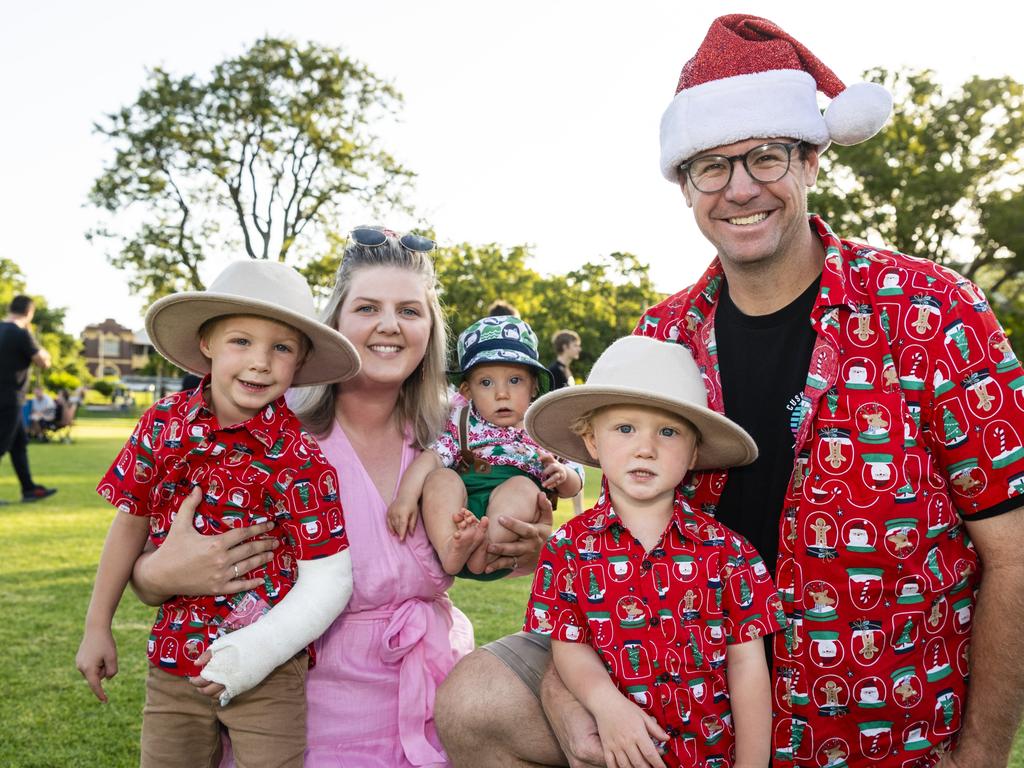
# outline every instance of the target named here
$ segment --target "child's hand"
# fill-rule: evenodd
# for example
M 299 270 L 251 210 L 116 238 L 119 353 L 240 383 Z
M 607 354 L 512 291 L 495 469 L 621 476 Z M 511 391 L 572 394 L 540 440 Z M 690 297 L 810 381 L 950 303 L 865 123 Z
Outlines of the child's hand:
M 403 542 L 405 537 L 414 533 L 419 511 L 418 503 L 410 503 L 400 498 L 396 498 L 389 507 L 387 513 L 387 528 Z
M 538 454 L 543 467 L 542 478 L 542 487 L 549 489 L 556 488 L 566 481 L 569 475 L 569 469 L 551 454 L 543 452 Z
M 594 712 L 607 765 L 623 768 L 648 766 L 658 768 L 666 767 L 652 739 L 667 743 L 669 735 L 657 724 L 656 720 L 624 695 L 609 697 L 598 712 Z
M 190 683 L 202 694 L 212 698 L 218 698 L 225 689 L 223 685 L 209 681 L 201 676 L 189 678 Z M 196 661 L 197 666 L 204 667 L 212 658 L 211 650 L 206 650 Z
M 118 672 L 116 644 L 111 632 L 108 627 L 106 630 L 86 630 L 76 656 L 76 667 L 86 680 L 94 694 L 101 701 L 107 703 L 108 699 L 102 687 L 102 680 L 113 678 Z

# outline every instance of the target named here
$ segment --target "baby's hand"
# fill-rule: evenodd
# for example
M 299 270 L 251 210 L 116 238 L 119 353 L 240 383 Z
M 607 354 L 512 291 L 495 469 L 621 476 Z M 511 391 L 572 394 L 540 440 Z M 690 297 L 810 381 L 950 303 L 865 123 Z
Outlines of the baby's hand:
M 76 667 L 86 680 L 94 694 L 101 701 L 107 703 L 108 699 L 102 687 L 102 680 L 113 678 L 118 672 L 116 644 L 109 628 L 105 630 L 86 630 L 76 656 Z
M 551 454 L 541 452 L 539 455 L 543 468 L 542 475 L 542 487 L 549 489 L 556 488 L 567 480 L 569 469 Z
M 419 512 L 419 507 L 417 503 L 410 503 L 400 498 L 396 498 L 389 507 L 387 513 L 387 528 L 402 541 L 414 532 Z
M 659 753 L 659 748 L 655 746 L 655 740 L 662 744 L 670 738 L 654 718 L 623 695 L 609 698 L 595 715 L 607 765 L 628 766 L 649 766 L 655 768 L 665 768 L 665 764 Z

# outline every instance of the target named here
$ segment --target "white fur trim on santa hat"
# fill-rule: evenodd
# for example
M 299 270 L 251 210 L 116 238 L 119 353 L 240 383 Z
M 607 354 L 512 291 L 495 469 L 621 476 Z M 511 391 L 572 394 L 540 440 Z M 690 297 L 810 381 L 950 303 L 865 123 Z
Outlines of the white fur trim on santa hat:
M 791 138 L 806 141 L 817 146 L 829 144 L 830 132 L 816 102 L 817 86 L 813 77 L 803 71 L 786 69 L 739 75 L 707 82 L 679 92 L 664 113 L 661 122 L 661 170 L 666 179 L 674 182 L 678 180 L 678 166 L 697 152 L 753 138 Z

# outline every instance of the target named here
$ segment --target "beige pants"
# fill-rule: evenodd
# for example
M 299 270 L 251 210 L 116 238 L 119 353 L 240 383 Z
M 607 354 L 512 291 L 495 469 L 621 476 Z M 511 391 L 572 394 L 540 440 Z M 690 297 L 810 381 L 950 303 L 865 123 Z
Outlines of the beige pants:
M 222 757 L 221 730 L 226 729 L 231 742 L 236 768 L 302 767 L 306 740 L 306 712 L 305 683 L 308 666 L 307 653 L 302 653 L 274 670 L 261 684 L 234 699 L 225 707 L 221 707 L 217 699 L 208 697 L 197 691 L 187 678 L 170 674 L 156 667 L 149 666 L 141 743 L 141 768 L 217 768 Z

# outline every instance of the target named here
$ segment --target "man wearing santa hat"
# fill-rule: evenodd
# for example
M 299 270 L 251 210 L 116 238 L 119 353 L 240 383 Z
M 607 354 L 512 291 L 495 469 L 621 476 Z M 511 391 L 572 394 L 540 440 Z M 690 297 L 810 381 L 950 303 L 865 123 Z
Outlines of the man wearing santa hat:
M 1024 592 L 1024 510 L 1014 479 L 1024 467 L 1024 372 L 1016 359 L 1005 365 L 1005 335 L 977 287 L 937 264 L 842 238 L 807 208 L 807 190 L 816 183 L 820 155 L 832 143 L 849 145 L 870 139 L 884 124 L 893 106 L 889 93 L 874 83 L 847 86 L 810 51 L 769 20 L 738 14 L 718 18 L 683 72 L 661 125 L 661 173 L 679 188 L 716 257 L 700 281 L 645 312 L 635 332 L 689 347 L 705 375 L 709 406 L 740 423 L 758 442 L 759 461 L 740 470 L 696 472 L 687 481 L 691 502 L 750 539 L 775 577 L 789 626 L 773 637 L 773 765 L 897 768 L 985 768 L 1005 766 L 1024 702 L 1024 619 L 1019 598 Z M 549 671 L 542 676 L 545 656 L 531 639 L 510 635 L 462 660 L 440 691 L 436 709 L 439 729 L 454 765 L 602 765 L 594 724 Z M 832 100 L 823 114 L 816 103 L 819 92 Z

